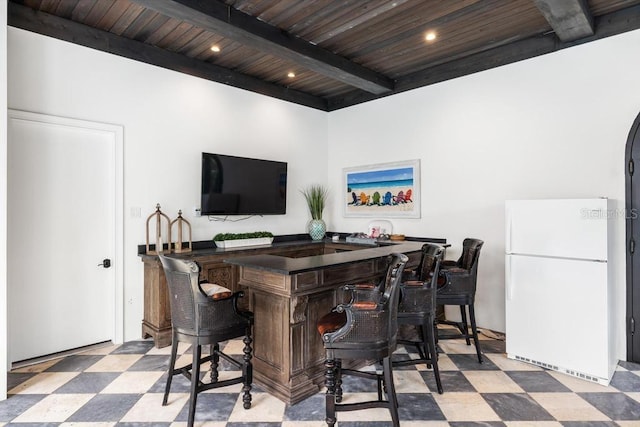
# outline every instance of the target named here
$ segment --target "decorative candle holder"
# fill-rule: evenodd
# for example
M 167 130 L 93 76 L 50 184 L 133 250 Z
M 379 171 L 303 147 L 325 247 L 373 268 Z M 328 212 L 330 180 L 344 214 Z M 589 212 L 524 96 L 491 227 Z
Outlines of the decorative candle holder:
M 156 211 L 147 218 L 146 225 L 146 254 L 151 255 L 157 255 L 164 252 L 164 245 L 162 237 L 162 221 L 166 222 L 166 227 L 168 248 L 167 249 L 169 253 L 171 250 L 171 222 L 168 216 L 161 212 L 159 202 L 156 206 Z M 150 249 L 150 231 L 149 226 L 152 219 L 156 221 L 155 233 L 153 242 L 155 243 L 154 251 Z
M 171 228 L 172 230 L 175 223 L 177 227 L 177 240 L 173 245 L 175 253 L 192 252 L 192 236 L 191 225 L 188 220 L 184 219 L 182 216 L 182 212 L 180 209 L 178 212 L 178 217 L 170 223 Z M 188 247 L 183 248 L 183 227 L 185 224 L 187 226 L 188 234 Z

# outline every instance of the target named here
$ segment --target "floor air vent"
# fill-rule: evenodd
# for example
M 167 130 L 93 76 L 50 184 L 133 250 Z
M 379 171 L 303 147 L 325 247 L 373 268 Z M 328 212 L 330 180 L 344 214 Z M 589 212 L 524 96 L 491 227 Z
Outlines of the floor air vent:
M 512 356 L 516 360 L 525 362 L 529 363 L 548 369 L 553 370 L 564 373 L 579 378 L 589 381 L 605 385 L 608 385 L 608 382 L 603 382 L 603 380 L 597 377 L 577 371 L 560 367 L 547 363 L 516 355 Z
M 564 372 L 570 375 L 577 377 L 594 382 L 598 383 L 599 379 L 590 375 L 575 371 L 566 369 Z
M 517 361 L 518 360 L 525 361 L 525 362 L 537 365 L 544 368 L 558 371 L 559 370 L 558 366 L 553 365 L 535 360 L 519 356 L 515 356 Z

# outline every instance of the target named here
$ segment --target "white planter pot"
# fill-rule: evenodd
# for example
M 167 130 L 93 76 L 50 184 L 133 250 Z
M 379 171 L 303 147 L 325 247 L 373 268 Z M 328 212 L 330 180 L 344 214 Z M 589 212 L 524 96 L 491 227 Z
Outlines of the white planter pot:
M 263 237 L 261 238 L 257 238 L 241 239 L 221 241 L 215 241 L 216 246 L 219 248 L 231 248 L 247 246 L 266 245 L 273 243 L 273 237 Z

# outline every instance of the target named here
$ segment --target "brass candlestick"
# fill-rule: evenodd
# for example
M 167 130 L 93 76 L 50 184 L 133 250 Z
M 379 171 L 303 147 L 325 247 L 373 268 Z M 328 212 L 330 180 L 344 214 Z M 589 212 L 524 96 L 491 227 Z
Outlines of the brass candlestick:
M 172 230 L 175 223 L 177 226 L 177 240 L 174 245 L 174 252 L 177 253 L 189 252 L 192 251 L 192 237 L 191 224 L 187 220 L 182 217 L 182 212 L 180 209 L 178 212 L 178 217 L 170 223 Z M 188 247 L 183 248 L 183 227 L 186 223 L 189 237 L 188 243 Z
M 156 204 L 156 211 L 147 218 L 146 225 L 146 253 L 149 255 L 157 255 L 164 252 L 164 245 L 162 237 L 162 225 L 163 219 L 166 223 L 167 238 L 168 247 L 168 251 L 171 252 L 171 222 L 168 216 L 161 212 L 160 208 L 160 204 Z M 155 246 L 153 251 L 150 249 L 149 230 L 150 221 L 155 218 L 156 222 L 156 231 L 154 237 Z

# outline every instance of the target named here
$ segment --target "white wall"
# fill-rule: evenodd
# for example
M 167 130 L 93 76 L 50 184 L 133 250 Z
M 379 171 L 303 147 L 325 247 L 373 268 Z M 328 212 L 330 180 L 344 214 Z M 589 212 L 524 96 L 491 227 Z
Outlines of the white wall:
M 125 341 L 140 338 L 143 309 L 143 265 L 136 253 L 137 245 L 145 243 L 145 224 L 147 216 L 154 212 L 156 203 L 161 203 L 163 212 L 175 219 L 180 208 L 193 226 L 193 241 L 210 239 L 219 232 L 269 230 L 276 234 L 303 233 L 309 216 L 299 189 L 308 184 L 327 181 L 327 114 L 322 112 L 79 46 L 10 27 L 8 33 L 8 108 L 80 119 L 124 125 L 124 213 L 125 217 L 124 256 Z M 258 217 L 238 222 L 211 222 L 205 217 L 195 218 L 192 209 L 200 204 L 200 156 L 203 151 L 284 161 L 289 163 L 287 215 Z M 143 215 L 134 218 L 132 211 L 139 207 Z
M 1 179 L 0 190 L 0 348 L 7 349 L 7 326 L 7 272 L 6 268 L 7 228 L 6 220 L 7 216 L 7 192 L 6 179 Z M 7 163 L 6 165 L 7 155 L 7 77 L 0 77 L 0 172 L 6 177 Z M 1 2 L 0 7 L 0 76 L 6 76 L 7 62 L 7 2 Z M 0 396 L 0 400 L 6 399 L 7 379 L 4 368 L 7 364 L 7 351 L 0 351 Z
M 614 200 L 619 210 L 624 208 L 624 152 L 627 135 L 640 108 L 640 55 L 640 30 L 393 96 L 331 113 L 329 117 L 329 185 L 341 189 L 341 168 L 350 166 L 419 158 L 421 162 L 422 219 L 393 219 L 394 232 L 415 236 L 445 237 L 452 245 L 446 257 L 458 258 L 463 237 L 476 237 L 485 240 L 480 262 L 476 310 L 479 326 L 504 332 L 504 200 L 523 198 L 567 198 L 604 196 Z M 619 358 L 625 359 L 625 286 L 624 222 L 621 218 L 615 225 L 615 252 L 612 267 L 615 273 L 615 310 Z M 342 218 L 339 205 L 342 193 L 334 196 L 334 225 L 341 230 L 366 230 L 367 219 Z

